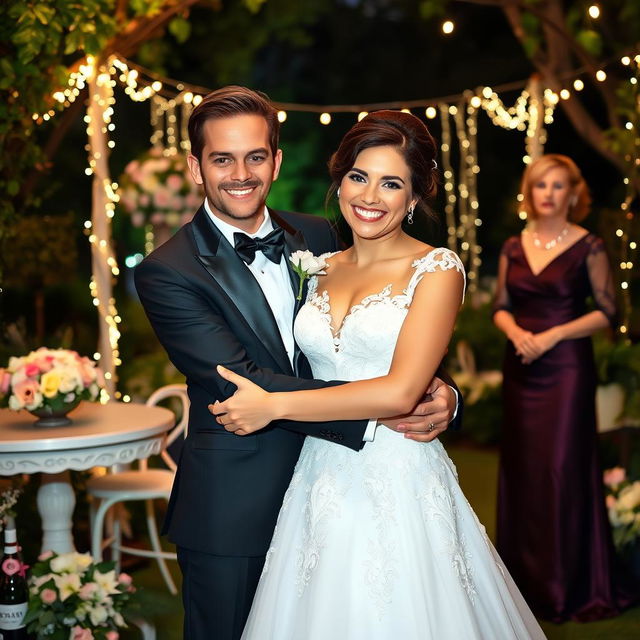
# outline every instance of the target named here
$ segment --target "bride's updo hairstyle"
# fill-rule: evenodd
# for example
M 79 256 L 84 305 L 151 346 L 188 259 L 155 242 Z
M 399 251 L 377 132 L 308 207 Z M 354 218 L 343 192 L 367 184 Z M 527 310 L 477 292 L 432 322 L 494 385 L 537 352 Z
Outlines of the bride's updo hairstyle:
M 435 159 L 437 147 L 435 141 L 424 123 L 415 116 L 401 111 L 381 110 L 369 114 L 351 128 L 344 136 L 337 150 L 331 157 L 328 164 L 332 183 L 328 195 L 328 199 L 336 192 L 343 178 L 353 167 L 358 154 L 366 149 L 381 146 L 390 146 L 396 149 L 403 157 L 410 171 L 413 195 L 418 199 L 418 207 L 428 210 L 426 205 L 433 199 L 437 191 L 438 174 Z

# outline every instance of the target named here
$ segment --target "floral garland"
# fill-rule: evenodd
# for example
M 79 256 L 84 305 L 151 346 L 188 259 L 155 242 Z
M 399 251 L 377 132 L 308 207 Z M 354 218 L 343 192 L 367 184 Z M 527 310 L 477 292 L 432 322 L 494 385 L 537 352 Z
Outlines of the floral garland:
M 181 154 L 168 155 L 161 149 L 154 147 L 139 158 L 128 163 L 120 179 L 119 205 L 131 218 L 131 222 L 134 227 L 142 227 L 149 224 L 156 225 L 165 224 L 172 228 L 176 228 L 189 221 L 202 202 L 203 196 L 201 188 L 195 184 L 189 173 L 185 157 Z

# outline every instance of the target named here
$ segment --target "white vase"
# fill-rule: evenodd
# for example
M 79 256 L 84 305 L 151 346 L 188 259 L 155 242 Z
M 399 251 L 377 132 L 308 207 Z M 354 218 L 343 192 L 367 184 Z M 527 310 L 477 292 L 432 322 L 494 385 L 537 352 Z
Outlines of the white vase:
M 625 393 L 623 387 L 617 383 L 611 383 L 606 385 L 598 385 L 596 392 L 596 404 L 597 428 L 600 433 L 611 431 L 619 427 L 618 419 L 620 418 L 623 410 L 625 398 Z

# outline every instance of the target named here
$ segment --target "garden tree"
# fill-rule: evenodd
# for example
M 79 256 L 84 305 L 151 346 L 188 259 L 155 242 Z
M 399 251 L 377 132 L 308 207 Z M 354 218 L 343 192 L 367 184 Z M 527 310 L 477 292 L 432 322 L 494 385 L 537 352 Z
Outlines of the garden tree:
M 629 180 L 637 195 L 640 191 L 640 134 L 640 108 L 638 84 L 629 82 L 629 69 L 624 68 L 620 61 L 624 55 L 632 58 L 640 52 L 640 3 L 636 0 L 608 0 L 600 6 L 590 0 L 424 0 L 420 3 L 424 18 L 442 15 L 447 11 L 455 11 L 458 4 L 473 4 L 499 9 L 504 15 L 512 31 L 546 86 L 558 94 L 563 89 L 570 89 L 570 97 L 560 101 L 560 105 L 575 129 L 591 147 L 612 164 Z M 583 94 L 573 89 L 573 80 L 578 77 L 584 82 L 585 88 Z M 597 114 L 584 100 L 592 102 L 595 94 L 600 99 Z M 596 75 L 600 70 L 606 72 L 601 81 Z M 593 4 L 597 8 L 588 11 Z
M 55 123 L 46 142 L 42 143 L 37 134 L 33 113 L 47 119 L 63 106 L 52 97 L 55 91 L 65 87 L 70 74 L 88 54 L 106 56 L 115 51 L 131 56 L 144 41 L 152 37 L 167 24 L 171 24 L 178 37 L 184 36 L 185 13 L 198 0 L 84 0 L 80 2 L 65 0 L 8 0 L 0 4 L 0 189 L 6 196 L 0 203 L 0 238 L 4 236 L 3 228 L 14 214 L 37 209 L 41 199 L 34 188 L 38 176 L 47 170 L 53 156 L 70 125 L 82 113 L 86 96 L 85 90 Z

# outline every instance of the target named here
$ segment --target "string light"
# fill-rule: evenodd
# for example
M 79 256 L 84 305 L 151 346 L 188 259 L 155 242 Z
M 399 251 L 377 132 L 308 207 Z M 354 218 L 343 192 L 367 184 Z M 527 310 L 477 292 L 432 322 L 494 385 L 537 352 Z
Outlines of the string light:
M 51 98 L 53 107 L 45 112 L 31 114 L 37 124 L 47 121 L 76 100 L 82 91 L 95 77 L 97 92 L 104 96 L 98 106 L 90 104 L 85 121 L 89 140 L 102 139 L 104 144 L 99 148 L 90 142 L 86 175 L 94 175 L 95 191 L 103 203 L 103 221 L 86 221 L 85 226 L 95 263 L 90 289 L 94 304 L 98 308 L 102 326 L 107 327 L 108 345 L 102 344 L 97 354 L 108 355 L 113 365 L 107 378 L 115 389 L 115 368 L 120 362 L 118 347 L 120 318 L 109 288 L 94 275 L 100 264 L 112 279 L 120 273 L 110 244 L 110 225 L 118 198 L 118 185 L 111 181 L 103 168 L 109 151 L 116 143 L 107 137 L 116 129 L 113 121 L 113 89 L 118 82 L 131 100 L 151 103 L 152 145 L 169 154 L 189 150 L 187 123 L 192 109 L 200 104 L 207 89 L 156 77 L 148 71 L 114 55 L 97 70 L 93 56 L 88 56 L 69 77 L 66 86 L 53 92 Z M 451 247 L 464 253 L 470 275 L 470 288 L 476 285 L 481 250 L 474 235 L 482 222 L 477 215 L 479 207 L 475 190 L 478 171 L 476 143 L 478 109 L 483 109 L 497 127 L 526 132 L 524 162 L 528 162 L 539 153 L 546 140 L 544 125 L 552 124 L 557 103 L 570 98 L 569 89 L 537 91 L 530 81 L 511 107 L 507 107 L 492 87 L 483 87 L 470 97 L 466 95 L 458 104 L 438 103 L 438 108 L 420 101 L 411 102 L 401 110 L 410 113 L 409 107 L 423 107 L 426 118 L 433 119 L 440 113 L 442 125 L 442 151 L 445 185 L 445 210 Z M 279 122 L 285 122 L 288 110 L 317 111 L 323 125 L 331 124 L 331 111 L 355 111 L 359 121 L 368 113 L 355 105 L 329 108 L 311 105 L 283 105 L 278 112 Z M 452 142 L 449 117 L 455 121 L 460 153 L 459 182 L 457 186 L 450 155 Z M 622 57 L 621 61 L 624 66 L 636 66 L 636 73 L 628 80 L 637 88 L 637 67 L 640 55 Z M 154 244 L 153 230 L 148 226 L 145 230 L 145 253 L 152 251 Z M 627 224 L 634 217 L 630 210 L 631 201 L 628 196 L 620 206 Z M 619 235 L 627 252 L 636 250 L 636 242 L 629 240 L 627 231 Z M 368 109 L 401 108 L 397 103 L 370 105 Z M 581 91 L 585 84 L 579 77 L 572 81 L 574 91 Z M 445 21 L 442 26 L 446 34 L 454 31 L 453 21 Z M 626 270 L 637 261 L 626 255 L 623 261 Z M 595 78 L 603 82 L 607 77 L 604 69 L 598 69 Z M 638 123 L 629 121 L 627 129 L 637 128 Z M 637 173 L 640 164 L 630 159 Z M 625 180 L 629 194 L 632 186 Z M 460 218 L 456 222 L 456 209 Z M 629 287 L 623 290 L 628 296 Z
M 452 33 L 454 29 L 454 25 L 453 21 L 449 20 L 446 20 L 446 21 L 442 23 L 442 32 L 447 35 L 451 34 Z
M 589 16 L 593 19 L 598 19 L 600 16 L 600 10 L 599 6 L 594 4 L 595 5 L 592 5 L 588 8 L 588 12 Z
M 361 111 L 358 115 L 358 119 L 357 117 L 358 123 L 368 115 L 368 112 L 366 111 Z

